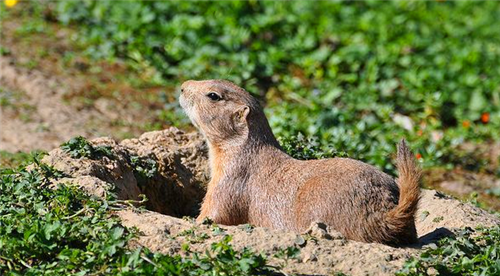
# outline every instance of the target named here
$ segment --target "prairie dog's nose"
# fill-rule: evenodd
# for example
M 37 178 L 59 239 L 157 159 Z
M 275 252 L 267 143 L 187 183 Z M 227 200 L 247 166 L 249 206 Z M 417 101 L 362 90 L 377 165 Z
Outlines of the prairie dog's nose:
M 181 93 L 183 93 L 188 92 L 186 91 L 190 90 L 190 86 L 191 88 L 196 82 L 197 81 L 190 80 L 186 81 L 181 85 Z

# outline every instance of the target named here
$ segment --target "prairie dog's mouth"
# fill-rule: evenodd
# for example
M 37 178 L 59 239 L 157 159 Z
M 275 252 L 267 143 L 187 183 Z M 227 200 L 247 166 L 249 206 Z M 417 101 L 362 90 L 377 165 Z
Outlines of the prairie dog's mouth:
M 191 105 L 183 94 L 181 94 L 179 98 L 179 102 L 181 106 L 184 110 L 188 109 Z
M 183 95 L 181 94 L 179 98 L 179 102 L 185 114 L 187 115 L 194 126 L 199 129 L 199 125 L 197 124 L 195 119 L 192 101 L 188 99 Z

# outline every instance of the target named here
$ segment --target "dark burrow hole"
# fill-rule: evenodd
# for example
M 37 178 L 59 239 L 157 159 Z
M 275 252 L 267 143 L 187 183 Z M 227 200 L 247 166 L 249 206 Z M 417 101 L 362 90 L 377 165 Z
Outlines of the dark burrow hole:
M 199 213 L 200 206 L 206 191 L 206 185 L 208 182 L 208 172 L 204 173 L 197 172 L 195 167 L 188 168 L 181 160 L 181 156 L 175 155 L 168 158 L 158 160 L 153 157 L 131 155 L 130 162 L 131 168 L 136 181 L 138 190 L 146 196 L 147 200 L 143 205 L 149 210 L 170 216 L 181 217 L 187 216 L 196 217 Z

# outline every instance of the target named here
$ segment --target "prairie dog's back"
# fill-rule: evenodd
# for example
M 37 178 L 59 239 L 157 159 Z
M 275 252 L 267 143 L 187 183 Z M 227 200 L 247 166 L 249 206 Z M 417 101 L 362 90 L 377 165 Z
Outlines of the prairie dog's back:
M 260 169 L 260 173 L 251 180 L 255 204 L 251 209 L 256 220 L 263 221 L 268 215 L 278 217 L 278 213 L 282 215 L 280 219 L 273 219 L 274 223 L 266 224 L 267 227 L 305 231 L 313 221 L 327 222 L 336 229 L 345 228 L 359 227 L 358 223 L 363 221 L 377 210 L 383 210 L 383 214 L 397 205 L 399 196 L 399 189 L 393 178 L 370 165 L 353 159 L 345 158 L 332 158 L 334 159 L 311 160 L 286 160 L 284 165 L 274 166 Z M 267 204 L 261 205 L 260 202 L 273 202 L 271 207 Z

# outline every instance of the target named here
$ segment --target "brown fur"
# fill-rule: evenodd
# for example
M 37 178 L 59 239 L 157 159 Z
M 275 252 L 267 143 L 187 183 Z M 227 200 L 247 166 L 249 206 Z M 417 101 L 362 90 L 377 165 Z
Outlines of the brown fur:
M 376 242 L 395 245 L 411 244 L 417 241 L 414 218 L 420 194 L 419 186 L 420 172 L 413 156 L 403 140 L 398 146 L 397 165 L 400 174 L 397 182 L 391 177 L 372 166 L 349 158 L 339 158 L 303 161 L 294 159 L 283 152 L 275 138 L 260 105 L 248 92 L 230 82 L 221 80 L 187 81 L 182 86 L 181 104 L 192 121 L 206 137 L 209 146 L 211 174 L 212 178 L 209 184 L 198 221 L 208 217 L 221 224 L 230 225 L 249 223 L 259 226 L 298 231 L 305 231 L 312 222 L 319 221 L 326 223 L 350 239 L 367 242 Z M 216 93 L 223 98 L 215 101 L 206 96 L 211 92 Z

